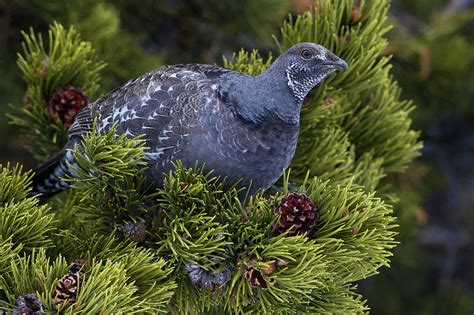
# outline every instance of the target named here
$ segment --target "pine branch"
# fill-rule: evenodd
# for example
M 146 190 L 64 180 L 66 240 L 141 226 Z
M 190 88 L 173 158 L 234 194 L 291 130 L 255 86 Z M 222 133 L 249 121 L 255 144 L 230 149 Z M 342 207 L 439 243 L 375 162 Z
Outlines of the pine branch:
M 228 60 L 223 56 L 223 63 L 225 68 L 229 68 L 239 72 L 245 73 L 252 76 L 255 76 L 261 73 L 267 68 L 269 67 L 272 61 L 271 53 L 266 60 L 261 57 L 257 50 L 254 50 L 250 53 L 249 53 L 242 49 L 238 54 L 233 53 L 233 54 L 230 60 Z
M 54 230 L 54 215 L 49 212 L 50 209 L 48 205 L 39 205 L 37 198 L 27 197 L 28 192 L 30 191 L 31 177 L 30 173 L 22 173 L 22 168 L 17 165 L 13 168 L 8 165 L 5 167 L 0 166 L 1 170 L 0 175 L 0 185 L 3 189 L 0 193 L 0 240 L 9 240 L 16 246 L 20 247 L 24 250 L 30 251 L 37 247 L 48 247 L 52 245 L 50 235 Z
M 110 231 L 110 227 L 116 227 L 131 221 L 136 222 L 143 221 L 148 211 L 153 211 L 144 206 L 154 198 L 154 194 L 145 194 L 150 188 L 143 175 L 146 164 L 143 151 L 145 149 L 143 140 L 138 138 L 134 139 L 128 139 L 123 135 L 116 137 L 116 128 L 112 128 L 105 134 L 100 134 L 96 131 L 85 136 L 81 144 L 76 147 L 75 154 L 77 165 L 73 167 L 74 171 L 73 176 L 64 180 L 70 182 L 74 191 L 75 204 L 71 204 L 68 213 L 82 223 L 78 228 L 86 226 L 93 233 L 100 231 Z
M 256 196 L 242 202 L 236 189 L 224 190 L 224 182 L 201 167 L 187 169 L 177 162 L 174 172 L 165 175 L 164 187 L 155 191 L 135 191 L 130 200 L 149 200 L 140 206 L 140 211 L 126 206 L 128 197 L 121 191 L 131 191 L 136 182 L 130 180 L 141 166 L 144 147 L 140 140 L 115 137 L 113 128 L 106 134 L 90 133 L 76 152 L 78 167 L 73 177 L 69 179 L 73 185 L 78 202 L 73 213 L 90 223 L 70 240 L 75 256 L 85 256 L 88 261 L 103 259 L 140 268 L 138 261 L 145 261 L 152 252 L 167 259 L 174 270 L 166 272 L 177 284 L 170 306 L 171 311 L 184 310 L 205 312 L 217 303 L 230 312 L 247 310 L 272 312 L 277 309 L 290 310 L 299 307 L 312 309 L 326 305 L 323 299 L 317 304 L 312 303 L 314 292 L 332 292 L 334 287 L 341 291 L 353 282 L 376 273 L 378 268 L 387 265 L 391 249 L 395 244 L 394 220 L 389 206 L 349 181 L 346 185 L 339 187 L 315 178 L 306 180 L 297 190 L 312 198 L 320 217 L 313 236 L 280 234 L 274 227 L 278 219 L 273 211 L 288 191 L 270 198 Z M 121 231 L 124 222 L 135 218 L 145 223 L 148 234 L 141 245 L 150 248 L 151 252 L 137 253 L 130 247 L 118 244 L 111 235 L 127 240 Z M 348 309 L 365 309 L 364 305 L 355 295 L 345 293 L 339 297 Z M 270 268 L 277 268 L 267 275 L 261 274 L 268 288 L 253 287 L 248 277 L 249 272 L 261 273 Z M 198 270 L 201 276 L 212 277 L 222 275 L 227 281 L 206 284 L 205 280 L 190 275 L 191 270 Z M 99 187 L 114 187 L 109 193 L 108 206 L 98 197 L 106 191 Z M 147 276 L 137 276 L 136 283 L 146 281 Z M 132 257 L 143 257 L 134 262 L 124 260 Z M 288 187 L 290 177 L 286 175 L 284 187 Z M 98 230 L 103 236 L 93 235 Z
M 41 35 L 36 35 L 31 28 L 29 34 L 23 32 L 23 54 L 18 54 L 18 64 L 28 88 L 24 97 L 25 107 L 16 109 L 10 116 L 12 124 L 19 126 L 23 134 L 36 144 L 41 143 L 40 146 L 31 146 L 30 150 L 38 160 L 43 160 L 48 156 L 57 151 L 64 145 L 67 134 L 67 129 L 59 119 L 51 115 L 48 109 L 48 103 L 56 90 L 62 87 L 71 86 L 81 89 L 91 100 L 99 89 L 100 71 L 105 67 L 105 63 L 98 61 L 94 51 L 90 43 L 82 41 L 73 27 L 66 30 L 61 24 L 55 23 L 49 29 L 48 47 L 46 46 Z
M 123 264 L 127 278 L 127 283 L 133 283 L 136 290 L 133 295 L 140 303 L 130 301 L 130 307 L 138 307 L 143 311 L 164 312 L 172 295 L 175 284 L 168 278 L 173 269 L 171 265 L 160 258 L 151 250 L 139 248 L 131 244 L 120 243 L 112 236 L 95 236 L 78 243 L 78 257 L 84 257 L 88 261 L 100 260 L 104 261 L 109 260 L 113 263 L 118 263 Z
M 9 163 L 5 166 L 0 165 L 0 206 L 10 202 L 23 200 L 27 195 L 30 190 L 28 187 L 31 180 L 31 174 L 29 173 L 25 174 L 23 171 L 23 167 L 17 164 L 13 168 Z

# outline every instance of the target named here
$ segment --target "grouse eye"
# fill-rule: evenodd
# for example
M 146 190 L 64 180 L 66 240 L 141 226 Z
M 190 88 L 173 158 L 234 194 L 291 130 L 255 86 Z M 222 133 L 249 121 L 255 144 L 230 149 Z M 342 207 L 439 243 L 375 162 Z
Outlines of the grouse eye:
M 302 58 L 307 60 L 313 57 L 313 55 L 311 51 L 307 49 L 303 49 L 305 50 L 302 50 L 301 55 Z

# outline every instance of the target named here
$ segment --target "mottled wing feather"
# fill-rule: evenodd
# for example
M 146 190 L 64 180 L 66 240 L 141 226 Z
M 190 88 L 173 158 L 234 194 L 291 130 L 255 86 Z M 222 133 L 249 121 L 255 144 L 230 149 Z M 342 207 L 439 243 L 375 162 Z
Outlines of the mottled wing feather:
M 89 106 L 84 108 L 81 112 L 76 115 L 74 123 L 71 126 L 68 131 L 68 133 L 69 137 L 80 136 L 88 132 L 92 131 L 93 125 L 93 120 L 91 112 L 91 106 L 90 108 Z
M 176 65 L 172 67 L 178 68 L 187 69 L 186 70 L 200 73 L 205 74 L 208 79 L 213 80 L 217 79 L 224 74 L 231 72 L 233 72 L 231 70 L 211 65 L 205 64 L 179 64 L 181 65 Z
M 145 135 L 146 144 L 149 149 L 147 153 L 150 159 L 158 160 L 162 163 L 166 163 L 180 151 L 186 141 L 189 129 L 201 124 L 202 111 L 207 102 L 219 102 L 215 92 L 216 88 L 213 84 L 214 78 L 228 71 L 224 69 L 206 65 L 193 64 L 164 67 L 148 73 L 136 79 L 131 81 L 96 101 L 78 115 L 75 122 L 70 129 L 69 136 L 75 136 L 91 130 L 93 119 L 98 116 L 98 129 L 102 132 L 106 131 L 117 121 L 117 134 L 125 134 L 129 137 Z

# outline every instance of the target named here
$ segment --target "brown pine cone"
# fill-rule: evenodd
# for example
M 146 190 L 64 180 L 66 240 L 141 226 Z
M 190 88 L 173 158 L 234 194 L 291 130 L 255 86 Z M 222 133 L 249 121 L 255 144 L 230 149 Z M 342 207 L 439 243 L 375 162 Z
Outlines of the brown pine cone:
M 268 285 L 262 274 L 259 270 L 257 270 L 250 266 L 248 266 L 244 274 L 244 277 L 249 280 L 252 287 L 259 287 L 263 289 L 268 289 Z M 273 283 L 274 279 L 270 279 L 270 283 Z
M 65 303 L 74 303 L 76 299 L 76 294 L 78 282 L 79 275 L 75 273 L 68 273 L 61 278 L 57 284 L 54 289 L 54 297 L 53 304 L 57 305 Z
M 273 262 L 274 263 L 270 263 L 265 267 L 261 268 L 261 273 L 263 273 L 265 275 L 269 275 L 273 274 L 276 270 L 277 268 L 277 264 Z
M 75 116 L 88 104 L 88 98 L 81 89 L 75 88 L 71 86 L 61 87 L 62 88 L 57 89 L 49 101 L 48 107 L 50 115 L 53 117 L 56 117 L 60 119 L 66 127 L 70 127 L 74 121 Z
M 291 193 L 283 198 L 278 206 L 275 208 L 274 213 L 280 216 L 279 220 L 276 225 L 276 228 L 279 232 L 284 233 L 288 231 L 288 235 L 292 236 L 298 234 L 307 234 L 313 231 L 315 225 L 319 218 L 319 214 L 316 210 L 314 205 L 310 199 L 304 194 Z
M 85 259 L 79 258 L 72 261 L 72 264 L 69 270 L 70 273 L 77 274 L 81 275 L 84 274 L 85 268 L 87 262 Z

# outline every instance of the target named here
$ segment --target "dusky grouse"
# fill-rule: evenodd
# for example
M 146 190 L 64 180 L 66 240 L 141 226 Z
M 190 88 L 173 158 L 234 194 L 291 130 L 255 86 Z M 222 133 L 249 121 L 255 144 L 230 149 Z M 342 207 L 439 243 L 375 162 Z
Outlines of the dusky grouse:
M 294 154 L 298 138 L 301 107 L 306 94 L 334 71 L 347 68 L 347 63 L 319 44 L 305 42 L 293 46 L 275 60 L 266 71 L 255 77 L 211 65 L 197 64 L 166 66 L 150 72 L 110 92 L 85 108 L 78 114 L 69 130 L 68 141 L 63 150 L 38 167 L 33 178 L 34 193 L 41 193 L 44 199 L 68 187 L 60 178 L 71 172 L 69 164 L 74 165 L 74 150 L 84 134 L 91 131 L 95 118 L 99 132 L 106 132 L 115 122 L 117 133 L 132 137 L 143 135 L 147 146 L 146 156 L 148 167 L 145 172 L 147 179 L 159 187 L 163 180 L 163 173 L 172 169 L 172 162 L 180 160 L 186 167 L 192 167 L 198 161 L 203 163 L 217 175 L 227 178 L 227 184 L 242 179 L 240 185 L 250 187 L 250 195 L 274 184 L 288 166 Z

